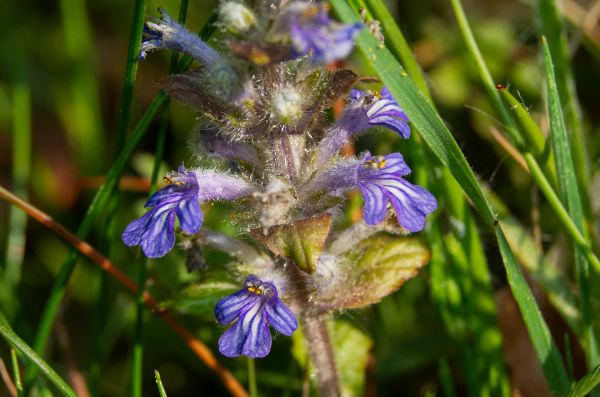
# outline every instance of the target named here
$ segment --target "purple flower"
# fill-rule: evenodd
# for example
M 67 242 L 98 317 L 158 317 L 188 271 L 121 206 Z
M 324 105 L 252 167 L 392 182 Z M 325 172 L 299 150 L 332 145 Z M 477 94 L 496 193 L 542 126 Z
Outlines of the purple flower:
M 175 215 L 179 218 L 181 228 L 188 233 L 196 233 L 200 231 L 203 219 L 203 215 L 198 200 L 198 182 L 193 172 L 189 172 L 180 167 L 178 172 L 168 179 L 169 185 L 153 194 L 144 206 L 151 209 L 147 213 L 127 226 L 122 235 L 122 239 L 127 246 L 141 245 L 145 255 L 151 258 L 160 257 L 167 253 L 173 246 L 175 241 L 174 229 Z
M 411 172 L 400 153 L 394 153 L 384 156 L 372 156 L 368 153 L 362 160 L 357 171 L 357 185 L 364 198 L 363 217 L 366 223 L 372 225 L 382 222 L 387 212 L 387 205 L 389 201 L 396 213 L 399 224 L 406 229 L 412 232 L 423 230 L 426 216 L 437 208 L 437 203 L 435 198 L 430 192 L 419 186 L 411 184 L 403 178 Z
M 317 158 L 317 166 L 321 166 L 332 158 L 351 137 L 370 128 L 378 126 L 388 128 L 396 132 L 403 138 L 408 139 L 410 135 L 409 119 L 385 86 L 378 95 L 370 92 L 353 89 L 349 97 L 349 103 L 343 115 L 319 144 Z
M 410 137 L 410 128 L 408 124 L 409 120 L 390 92 L 387 87 L 383 87 L 378 96 L 370 92 L 353 89 L 350 95 L 350 102 L 343 117 L 347 122 L 351 121 L 349 128 L 352 134 L 376 126 L 386 127 L 398 133 L 402 138 L 407 139 Z
M 214 65 L 222 61 L 222 56 L 203 41 L 195 34 L 189 31 L 182 25 L 174 21 L 170 15 L 163 9 L 159 8 L 162 18 L 154 22 L 147 22 L 144 28 L 144 36 L 140 51 L 139 58 L 144 59 L 149 52 L 155 49 L 166 48 L 179 52 L 183 52 L 190 55 L 206 66 Z
M 429 192 L 420 186 L 411 184 L 403 178 L 411 172 L 400 153 L 395 153 L 384 156 L 373 156 L 368 153 L 360 159 L 342 159 L 318 174 L 308 183 L 304 187 L 301 194 L 321 197 L 324 193 L 333 196 L 339 196 L 350 189 L 359 188 L 364 198 L 363 217 L 366 223 L 372 225 L 382 222 L 386 215 L 388 201 L 392 206 L 396 213 L 399 224 L 406 229 L 412 232 L 423 230 L 426 216 L 437 208 L 436 198 Z
M 253 358 L 266 356 L 270 351 L 272 341 L 268 325 L 284 335 L 290 336 L 296 329 L 298 324 L 294 313 L 282 303 L 278 296 L 277 289 L 273 283 L 261 280 L 251 274 L 245 281 L 244 288 L 233 294 L 220 300 L 215 307 L 215 317 L 220 324 L 224 325 L 235 322 L 220 338 L 218 343 L 220 352 L 227 357 L 235 357 L 241 355 L 245 355 Z
M 202 227 L 203 217 L 199 202 L 215 199 L 225 199 L 229 200 L 249 194 L 255 190 L 253 186 L 245 181 L 229 175 L 207 170 L 186 171 L 182 165 L 178 171 L 170 174 L 166 179 L 169 185 L 153 194 L 144 206 L 151 209 L 147 213 L 127 226 L 122 235 L 123 242 L 128 246 L 140 246 L 147 257 L 154 258 L 164 256 L 173 246 L 175 242 L 174 224 L 176 215 L 179 220 L 181 229 L 191 234 L 198 233 Z
M 327 7 L 324 5 L 314 5 L 299 3 L 290 6 L 290 14 L 289 27 L 294 51 L 298 56 L 309 55 L 313 62 L 326 64 L 337 60 L 346 58 L 352 50 L 354 46 L 353 38 L 362 27 L 360 23 L 349 25 L 341 25 L 334 22 L 327 16 Z

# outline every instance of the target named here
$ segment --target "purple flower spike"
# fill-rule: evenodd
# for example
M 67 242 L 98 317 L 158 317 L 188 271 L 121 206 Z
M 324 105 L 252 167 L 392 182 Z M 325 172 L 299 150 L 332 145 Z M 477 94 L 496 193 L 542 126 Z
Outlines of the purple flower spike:
M 235 322 L 220 338 L 218 343 L 220 352 L 227 357 L 234 357 L 245 355 L 252 358 L 265 357 L 270 351 L 272 343 L 268 325 L 284 335 L 290 336 L 297 328 L 298 324 L 294 313 L 282 303 L 278 296 L 277 289 L 273 283 L 261 280 L 253 275 L 249 275 L 245 282 L 244 288 L 233 294 L 220 300 L 215 307 L 215 317 L 220 324 L 224 325 Z
M 337 60 L 346 58 L 352 50 L 354 46 L 353 38 L 362 27 L 360 23 L 349 25 L 341 25 L 334 22 L 327 16 L 327 7 L 324 5 L 311 5 L 298 3 L 291 7 L 290 24 L 290 34 L 292 41 L 294 51 L 299 56 L 309 55 L 313 62 L 326 64 Z
M 382 222 L 387 212 L 387 201 L 391 203 L 396 213 L 400 225 L 411 232 L 423 230 L 426 216 L 437 208 L 436 198 L 429 192 L 420 186 L 414 185 L 402 178 L 411 172 L 400 153 L 394 153 L 386 156 L 372 156 L 368 154 L 363 158 L 358 169 L 357 184 L 364 198 L 363 217 L 366 223 L 372 225 Z
M 133 246 L 140 245 L 145 255 L 150 258 L 162 257 L 173 247 L 175 240 L 174 230 L 175 214 L 179 219 L 181 228 L 188 233 L 196 233 L 200 231 L 203 220 L 203 215 L 198 200 L 199 189 L 197 180 L 193 172 L 186 171 L 182 166 L 178 172 L 165 179 L 169 181 L 169 185 L 153 194 L 144 207 L 152 209 L 144 215 L 127 226 L 122 235 L 122 239 L 127 246 Z

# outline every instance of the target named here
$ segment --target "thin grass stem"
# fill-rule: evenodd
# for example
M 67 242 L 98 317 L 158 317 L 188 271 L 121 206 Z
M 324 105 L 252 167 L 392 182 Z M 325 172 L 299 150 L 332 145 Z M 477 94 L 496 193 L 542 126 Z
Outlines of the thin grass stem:
M 13 91 L 14 104 L 13 109 L 13 154 L 12 165 L 13 191 L 20 196 L 28 198 L 28 187 L 31 171 L 31 104 L 30 91 L 26 82 L 20 82 L 14 86 Z M 12 207 L 9 216 L 9 228 L 8 243 L 6 255 L 5 280 L 10 288 L 15 288 L 21 279 L 21 271 L 25 250 L 25 232 L 27 220 L 26 215 Z
M 162 397 L 167 397 L 167 394 L 164 387 L 159 373 L 158 370 L 156 370 L 154 371 L 155 375 L 155 379 L 159 392 L 159 396 Z

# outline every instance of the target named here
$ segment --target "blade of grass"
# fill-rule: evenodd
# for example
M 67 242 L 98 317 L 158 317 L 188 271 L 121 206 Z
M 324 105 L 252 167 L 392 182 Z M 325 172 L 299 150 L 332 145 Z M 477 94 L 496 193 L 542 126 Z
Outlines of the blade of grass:
M 560 272 L 554 264 L 547 261 L 538 250 L 531 236 L 517 219 L 509 215 L 502 215 L 500 220 L 510 246 L 517 259 L 522 266 L 527 269 L 532 277 L 545 293 L 551 303 L 564 320 L 578 337 L 582 335 L 581 328 L 581 315 L 578 308 L 578 301 L 571 288 L 567 279 Z
M 401 61 L 408 74 L 414 81 L 419 90 L 432 102 L 433 102 L 424 74 L 415 59 L 411 48 L 398 26 L 395 22 L 387 7 L 382 0 L 364 0 L 364 4 L 366 8 L 375 19 L 380 21 L 386 38 L 386 44 L 394 56 Z
M 548 95 L 548 113 L 550 118 L 551 132 L 551 140 L 555 157 L 559 185 L 562 201 L 566 203 L 569 214 L 580 232 L 584 233 L 584 216 L 576 176 L 576 172 L 572 157 L 562 110 L 561 101 L 557 87 L 555 71 L 548 43 L 543 36 L 542 41 L 547 79 Z M 589 265 L 584 254 L 577 245 L 573 243 L 577 278 L 579 287 L 582 318 L 584 347 L 588 369 L 598 364 L 598 344 L 595 337 L 591 315 Z
M 17 354 L 15 349 L 11 349 L 11 359 L 13 374 L 14 382 L 17 393 L 17 397 L 21 397 L 24 395 L 23 386 L 21 380 L 21 376 L 19 364 Z
M 504 244 L 503 257 L 511 288 L 520 308 L 539 359 L 542 364 L 551 388 L 556 393 L 562 393 L 568 388 L 568 381 L 562 361 L 545 322 L 539 311 L 534 298 L 506 242 L 503 232 L 496 225 L 496 219 L 480 187 L 461 150 L 442 120 L 422 93 L 420 93 L 400 64 L 396 61 L 391 53 L 367 30 L 363 29 L 356 37 L 357 44 L 381 79 L 407 114 L 432 151 L 455 178 L 477 209 L 487 225 L 495 228 L 497 238 L 500 245 Z M 344 23 L 356 23 L 360 19 L 344 0 L 332 0 L 331 4 Z
M 600 381 L 600 365 L 598 365 L 575 384 L 571 388 L 566 397 L 584 397 L 594 390 Z
M 556 84 L 559 96 L 562 100 L 564 108 L 566 124 L 571 132 L 569 136 L 577 180 L 581 192 L 589 192 L 590 171 L 589 158 L 586 148 L 585 138 L 581 120 L 581 113 L 577 98 L 574 75 L 572 71 L 567 38 L 564 32 L 564 27 L 557 0 L 537 0 L 537 11 L 540 28 L 540 36 L 545 36 L 548 40 L 552 62 L 555 68 L 556 78 Z M 584 215 L 588 223 L 593 222 L 590 200 L 585 194 L 582 198 Z
M 60 376 L 56 371 L 37 354 L 16 334 L 5 320 L 2 312 L 0 312 L 2 319 L 0 322 L 0 333 L 13 347 L 19 351 L 26 357 L 51 381 L 64 396 L 73 397 L 77 397 L 76 393 L 73 390 Z
M 162 397 L 167 397 L 167 395 L 164 387 L 159 373 L 158 370 L 156 370 L 154 371 L 155 375 L 155 379 L 159 392 L 159 396 Z
M 22 81 L 14 86 L 13 93 L 14 102 L 13 109 L 13 130 L 12 177 L 13 181 L 12 186 L 14 192 L 23 197 L 28 198 L 28 184 L 30 179 L 31 165 L 31 106 L 30 91 L 26 82 Z M 25 232 L 27 220 L 26 215 L 12 207 L 9 216 L 9 232 L 6 256 L 5 279 L 10 288 L 15 288 L 21 279 L 21 270 L 25 249 Z
M 496 90 L 496 85 L 488 69 L 471 30 L 460 0 L 449 0 L 454 11 L 459 28 L 469 52 L 475 62 L 485 89 L 493 105 L 505 124 L 508 133 L 516 146 L 523 147 L 523 140 L 517 131 L 514 123 Z
M 507 269 L 507 276 L 514 297 L 518 304 L 540 362 L 553 395 L 560 396 L 565 393 L 569 386 L 569 382 L 563 362 L 557 347 L 553 342 L 550 332 L 536 304 L 529 304 L 529 300 L 534 299 L 532 294 L 515 259 L 501 227 L 495 227 L 496 234 L 499 247 L 503 260 Z

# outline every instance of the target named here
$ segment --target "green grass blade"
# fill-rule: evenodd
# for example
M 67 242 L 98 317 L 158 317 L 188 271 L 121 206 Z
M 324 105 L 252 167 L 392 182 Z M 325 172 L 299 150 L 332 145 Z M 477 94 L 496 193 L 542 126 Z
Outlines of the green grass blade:
M 136 78 L 143 31 L 143 27 L 146 15 L 146 0 L 136 0 L 134 6 L 134 10 L 129 39 L 126 67 L 123 84 L 121 102 L 119 109 L 116 131 L 116 153 L 119 153 L 125 143 L 127 130 L 129 126 L 131 114 L 131 108 L 133 97 L 133 89 Z
M 536 304 L 529 304 L 534 299 L 531 291 L 519 268 L 501 227 L 496 227 L 496 234 L 500 251 L 507 270 L 507 274 L 513 295 L 518 304 L 536 352 L 541 364 L 553 395 L 558 396 L 562 395 L 568 390 L 569 382 L 563 362 L 557 347 L 553 342 L 550 332 Z
M 384 32 L 386 44 L 392 53 L 401 61 L 407 72 L 421 92 L 432 102 L 432 98 L 425 77 L 420 67 L 414 58 L 412 50 L 398 26 L 395 22 L 387 7 L 382 0 L 364 0 L 366 6 L 368 10 L 376 20 L 380 21 Z
M 159 396 L 162 397 L 167 397 L 167 394 L 163 385 L 159 372 L 156 370 L 154 371 L 155 375 L 155 379 L 159 392 Z
M 30 91 L 25 81 L 14 85 L 13 96 L 14 100 L 13 113 L 13 145 L 12 174 L 13 180 L 12 191 L 27 200 L 31 168 L 31 106 Z M 12 206 L 9 217 L 9 232 L 6 256 L 5 279 L 8 286 L 15 288 L 20 281 L 22 264 L 25 251 L 25 232 L 27 221 L 27 215 Z
M 503 103 L 501 98 L 496 89 L 496 85 L 489 71 L 477 44 L 465 14 L 460 0 L 450 0 L 461 34 L 469 52 L 475 62 L 477 68 L 483 83 L 485 89 L 492 103 L 505 125 L 506 129 L 514 144 L 518 147 L 522 147 L 523 143 L 521 136 L 517 132 L 516 127 L 506 108 Z
M 384 83 L 404 110 L 434 154 L 456 179 L 479 212 L 488 226 L 494 227 L 496 223 L 495 217 L 492 212 L 475 177 L 458 145 L 445 125 L 426 98 L 416 87 L 402 67 L 388 50 L 369 32 L 364 29 L 357 35 L 356 41 L 358 46 L 365 55 Z M 496 233 L 499 244 L 503 246 L 503 258 L 513 294 L 518 302 L 530 335 L 534 343 L 538 357 L 542 363 L 551 388 L 556 392 L 564 392 L 568 386 L 567 376 L 560 356 L 532 294 L 508 246 L 501 230 L 496 227 Z M 332 0 L 331 4 L 344 23 L 355 23 L 360 19 L 344 0 Z
M 13 331 L 7 322 L 3 320 L 4 321 L 0 321 L 0 333 L 13 347 L 19 351 L 26 357 L 51 381 L 64 396 L 73 397 L 78 397 L 74 391 L 60 376 L 51 366 L 47 363 Z
M 581 337 L 581 315 L 578 308 L 578 301 L 572 290 L 569 282 L 554 264 L 547 261 L 538 250 L 532 238 L 523 225 L 515 218 L 509 215 L 501 216 L 501 223 L 507 239 L 512 250 L 516 258 L 521 265 L 526 268 L 531 276 L 544 292 L 553 306 L 577 336 Z
M 21 380 L 21 376 L 17 353 L 15 349 L 11 349 L 11 359 L 12 367 L 14 382 L 17 393 L 17 397 L 22 397 L 24 394 L 23 386 Z
M 572 71 L 567 38 L 564 31 L 564 27 L 557 0 L 536 0 L 538 17 L 540 25 L 540 35 L 545 36 L 548 40 L 552 62 L 554 64 L 556 76 L 555 80 L 559 95 L 563 102 L 566 124 L 571 133 L 569 137 L 578 184 L 581 192 L 589 192 L 590 168 L 581 118 L 581 113 L 576 92 L 574 75 Z M 583 196 L 583 210 L 588 222 L 592 221 L 591 205 L 587 196 Z
M 524 146 L 518 149 L 525 152 L 531 152 L 536 158 L 545 174 L 550 180 L 553 186 L 558 186 L 556 171 L 552 150 L 550 145 L 541 130 L 532 118 L 526 108 L 512 95 L 506 87 L 501 87 L 497 90 L 499 94 L 515 119 L 516 123 L 519 127 L 519 131 L 523 139 Z
M 562 201 L 566 203 L 570 216 L 580 232 L 584 233 L 584 219 L 582 205 L 572 157 L 560 99 L 556 81 L 555 71 L 548 44 L 545 38 L 542 38 L 548 89 L 548 113 L 550 118 L 551 134 L 551 140 L 555 157 L 559 185 Z M 582 315 L 584 348 L 589 369 L 598 364 L 598 345 L 595 337 L 591 315 L 589 265 L 584 254 L 577 245 L 573 243 L 574 249 L 577 278 L 579 286 L 581 311 Z
M 587 374 L 574 385 L 571 388 L 566 397 L 584 397 L 594 390 L 596 386 L 600 383 L 600 365 L 597 365 L 592 371 Z

